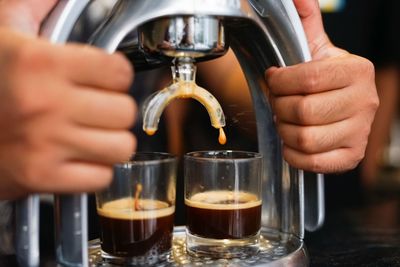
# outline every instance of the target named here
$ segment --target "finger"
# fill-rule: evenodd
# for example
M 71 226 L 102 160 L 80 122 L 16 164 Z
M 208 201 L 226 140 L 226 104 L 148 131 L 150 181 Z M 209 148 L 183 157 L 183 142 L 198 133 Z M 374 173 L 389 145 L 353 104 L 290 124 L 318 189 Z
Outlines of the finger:
M 71 108 L 72 120 L 77 123 L 89 127 L 96 127 L 112 129 L 127 129 L 133 126 L 136 118 L 137 110 L 136 104 L 132 98 L 125 94 L 118 93 L 107 91 L 101 91 L 88 88 L 80 88 L 82 89 L 71 90 L 69 96 L 75 101 Z
M 24 2 L 24 6 L 31 12 L 34 19 L 40 24 L 45 18 L 58 1 L 56 0 L 26 0 L 22 2 Z
M 361 63 L 359 57 L 349 56 L 343 56 L 341 57 L 337 57 L 326 60 L 313 61 L 288 67 L 280 68 L 273 67 L 268 69 L 266 72 L 266 80 L 271 94 L 278 96 L 286 95 L 305 94 L 309 94 L 344 88 L 350 85 L 362 74 L 361 71 L 365 71 L 367 63 L 364 59 Z
M 129 159 L 136 148 L 136 139 L 133 134 L 127 131 L 105 131 L 96 129 L 82 128 L 71 130 L 69 139 L 63 142 L 69 150 L 68 158 L 79 161 L 88 161 L 101 164 L 112 164 L 125 161 Z
M 133 70 L 131 65 L 127 59 L 122 54 L 118 53 L 110 55 L 99 49 L 93 47 L 77 45 L 66 45 L 63 50 L 55 49 L 57 54 L 56 58 L 65 65 L 57 69 L 64 75 L 70 78 L 72 82 L 81 85 L 91 87 L 96 87 L 109 90 L 122 91 L 127 91 L 132 83 L 133 79 Z
M 0 1 L 0 25 L 12 28 L 15 30 L 20 31 L 27 33 L 36 35 L 38 33 L 39 27 L 42 22 L 47 15 L 54 6 L 57 0 L 27 0 L 23 1 L 19 0 L 10 0 L 8 1 Z
M 95 192 L 107 186 L 112 180 L 112 165 L 104 165 L 93 163 L 74 161 L 70 161 L 62 164 L 58 169 L 52 182 L 42 184 L 38 190 L 42 192 L 63 193 L 88 192 Z
M 285 122 L 298 125 L 312 126 L 313 125 L 323 125 L 341 121 L 350 117 L 359 111 L 359 107 L 353 103 L 354 99 L 360 99 L 364 96 L 361 91 L 350 87 L 345 90 L 335 90 L 317 94 L 312 94 L 304 96 L 298 95 L 278 97 L 271 97 L 270 100 L 272 104 L 274 112 L 279 121 Z
M 294 3 L 301 19 L 312 55 L 316 55 L 321 48 L 325 45 L 329 44 L 330 42 L 326 34 L 323 26 L 321 13 L 320 11 L 319 4 L 318 0 L 294 0 Z
M 347 120 L 323 126 L 312 126 L 306 127 L 284 123 L 278 123 L 277 126 L 278 131 L 285 145 L 291 148 L 304 153 L 311 154 L 327 152 L 339 148 L 346 148 L 351 147 L 355 144 L 357 144 L 360 137 L 367 137 L 369 133 L 369 128 L 364 127 L 358 123 L 358 120 L 353 119 L 351 120 Z M 357 132 L 358 134 L 354 136 L 355 129 L 359 129 Z
M 332 173 L 341 172 L 349 170 L 354 169 L 363 157 L 365 148 L 362 150 L 356 150 L 352 148 L 341 148 L 333 150 L 326 152 L 315 154 L 309 154 L 298 151 L 291 148 L 285 145 L 283 149 L 283 154 L 285 159 L 291 166 L 308 171 L 319 173 Z

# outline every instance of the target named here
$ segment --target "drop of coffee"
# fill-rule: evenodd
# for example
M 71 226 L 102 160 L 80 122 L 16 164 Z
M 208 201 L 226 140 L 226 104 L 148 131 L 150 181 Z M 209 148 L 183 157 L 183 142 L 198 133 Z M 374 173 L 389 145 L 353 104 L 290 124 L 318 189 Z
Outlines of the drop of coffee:
M 143 189 L 142 184 L 138 183 L 136 186 L 135 198 L 134 203 L 134 209 L 135 211 L 139 211 L 142 210 L 142 209 L 139 203 L 139 200 L 142 189 Z
M 155 134 L 156 130 L 152 129 L 146 129 L 145 131 L 147 135 L 151 136 Z
M 219 131 L 219 135 L 218 140 L 221 145 L 225 145 L 227 141 L 226 135 L 222 127 L 221 129 L 220 127 Z

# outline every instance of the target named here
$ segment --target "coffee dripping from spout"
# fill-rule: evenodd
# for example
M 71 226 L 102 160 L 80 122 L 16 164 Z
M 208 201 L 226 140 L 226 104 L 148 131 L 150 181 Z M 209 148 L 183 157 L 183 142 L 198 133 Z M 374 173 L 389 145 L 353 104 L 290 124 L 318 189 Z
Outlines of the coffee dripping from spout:
M 158 124 L 162 113 L 166 106 L 173 100 L 179 98 L 192 98 L 200 102 L 206 109 L 210 117 L 211 125 L 215 128 L 219 130 L 219 135 L 218 142 L 223 145 L 226 143 L 226 136 L 223 128 L 225 125 L 225 117 L 221 106 L 215 97 L 207 90 L 197 85 L 195 81 L 196 77 L 196 67 L 194 63 L 194 59 L 190 57 L 178 57 L 173 60 L 173 64 L 171 68 L 173 80 L 171 85 L 151 95 L 145 102 L 143 110 L 143 130 L 149 135 L 154 135 L 158 128 Z

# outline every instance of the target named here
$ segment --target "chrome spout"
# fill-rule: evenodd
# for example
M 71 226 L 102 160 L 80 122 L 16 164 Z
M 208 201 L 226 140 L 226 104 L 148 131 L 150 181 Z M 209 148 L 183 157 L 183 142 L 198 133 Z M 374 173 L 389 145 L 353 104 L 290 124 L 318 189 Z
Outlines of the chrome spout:
M 159 1 L 137 0 L 133 1 L 119 0 L 108 18 L 91 37 L 89 42 L 104 49 L 109 52 L 113 52 L 119 49 L 124 52 L 130 57 L 134 58 L 133 63 L 136 69 L 148 69 L 168 62 L 175 57 L 192 57 L 201 60 L 212 59 L 224 55 L 228 50 L 223 22 L 220 12 L 226 12 L 230 15 L 238 8 L 232 9 L 222 5 L 216 17 L 210 12 L 210 8 L 199 0 L 194 6 L 192 1 L 181 0 L 167 1 Z M 179 12 L 171 15 L 171 10 L 179 10 Z M 217 11 L 213 7 L 213 12 Z
M 195 81 L 196 75 L 196 67 L 192 58 L 185 57 L 181 58 L 177 58 L 174 60 L 174 64 L 171 68 L 173 78 L 173 82 L 170 86 L 159 91 L 150 96 L 146 102 L 143 109 L 143 129 L 148 135 L 152 135 L 157 131 L 160 118 L 163 111 L 168 104 L 173 100 L 179 98 L 192 98 L 200 102 L 206 109 L 210 117 L 211 124 L 214 128 L 219 129 L 223 128 L 225 125 L 225 117 L 222 108 L 217 100 L 210 92 L 203 88 L 196 85 Z
M 141 48 L 148 54 L 156 56 L 162 55 L 174 58 L 179 57 L 189 57 L 198 58 L 202 57 L 211 58 L 223 55 L 227 52 L 228 46 L 225 41 L 225 34 L 223 25 L 221 19 L 213 17 L 197 16 L 178 16 L 170 18 L 162 18 L 152 21 L 146 23 L 139 28 L 139 38 Z

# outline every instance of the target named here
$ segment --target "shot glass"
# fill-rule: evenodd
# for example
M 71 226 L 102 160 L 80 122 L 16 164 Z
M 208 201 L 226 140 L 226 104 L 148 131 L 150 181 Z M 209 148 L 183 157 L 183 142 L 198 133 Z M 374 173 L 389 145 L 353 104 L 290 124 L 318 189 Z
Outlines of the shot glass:
M 102 258 L 107 262 L 128 266 L 147 266 L 159 263 L 164 260 L 171 249 L 172 241 L 175 206 L 176 172 L 177 158 L 167 153 L 144 152 L 134 154 L 129 161 L 114 165 L 113 180 L 109 187 L 101 192 L 96 193 L 96 201 L 100 224 Z
M 204 256 L 216 258 L 230 258 L 251 256 L 257 253 L 259 249 L 259 240 L 261 224 L 261 208 L 262 202 L 261 189 L 262 157 L 259 153 L 240 151 L 201 151 L 186 154 L 184 160 L 186 223 L 186 245 L 188 253 L 195 256 Z

